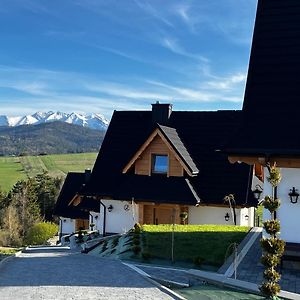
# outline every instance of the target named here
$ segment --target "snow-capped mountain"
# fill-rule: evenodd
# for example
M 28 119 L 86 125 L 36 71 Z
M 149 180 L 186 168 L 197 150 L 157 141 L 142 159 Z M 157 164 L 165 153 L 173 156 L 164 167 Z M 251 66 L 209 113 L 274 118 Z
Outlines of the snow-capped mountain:
M 33 114 L 19 117 L 11 117 L 3 115 L 0 115 L 0 126 L 9 126 L 11 127 L 23 125 L 34 125 L 49 122 L 59 121 L 77 125 L 85 127 L 90 127 L 88 128 L 99 130 L 106 130 L 108 126 L 109 122 L 105 118 L 105 117 L 99 114 L 94 114 L 88 115 L 77 113 L 67 113 L 50 111 L 48 112 L 37 112 Z

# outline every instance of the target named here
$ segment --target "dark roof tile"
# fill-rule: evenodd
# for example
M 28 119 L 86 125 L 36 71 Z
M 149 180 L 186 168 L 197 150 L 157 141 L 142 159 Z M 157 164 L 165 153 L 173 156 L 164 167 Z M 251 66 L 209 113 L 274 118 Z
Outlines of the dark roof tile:
M 176 129 L 175 139 L 187 161 L 189 159 L 184 150 L 185 148 L 199 171 L 198 176 L 188 178 L 195 192 L 204 204 L 223 204 L 224 196 L 231 193 L 235 194 L 235 198 L 238 205 L 243 205 L 247 200 L 249 205 L 254 205 L 254 200 L 250 191 L 252 175 L 252 167 L 241 164 L 230 165 L 226 156 L 215 151 L 225 145 L 229 137 L 235 134 L 241 117 L 241 111 L 188 112 L 182 111 L 173 111 L 169 120 L 168 126 Z M 151 111 L 115 111 L 101 148 L 92 173 L 91 179 L 82 193 L 88 195 L 97 195 L 101 197 L 114 197 L 114 195 L 130 198 L 132 194 L 124 192 L 130 188 L 123 185 L 122 170 L 154 130 L 156 126 L 152 121 Z M 141 191 L 153 179 L 136 179 L 142 181 L 141 186 L 135 185 Z M 164 186 L 160 185 L 159 193 L 166 196 L 162 197 L 167 199 Z M 158 194 L 151 200 L 163 202 L 164 201 Z M 166 183 L 166 190 L 169 183 Z M 180 140 L 176 136 L 180 137 Z
M 75 219 L 89 219 L 89 213 L 81 210 L 73 206 L 69 206 L 70 202 L 79 190 L 81 189 L 82 185 L 85 181 L 85 173 L 81 173 L 69 172 L 65 180 L 57 200 L 54 210 L 53 214 L 58 216 Z

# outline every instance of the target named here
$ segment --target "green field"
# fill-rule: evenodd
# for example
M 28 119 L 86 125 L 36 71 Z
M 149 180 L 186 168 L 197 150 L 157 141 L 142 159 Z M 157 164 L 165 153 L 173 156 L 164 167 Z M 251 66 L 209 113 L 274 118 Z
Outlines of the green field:
M 2 191 L 9 191 L 16 181 L 30 177 L 43 172 L 43 170 L 48 171 L 49 175 L 52 176 L 64 177 L 70 171 L 84 171 L 85 169 L 92 168 L 96 159 L 97 153 L 81 153 L 77 154 L 60 154 L 40 156 L 5 157 L 0 157 L 0 187 Z

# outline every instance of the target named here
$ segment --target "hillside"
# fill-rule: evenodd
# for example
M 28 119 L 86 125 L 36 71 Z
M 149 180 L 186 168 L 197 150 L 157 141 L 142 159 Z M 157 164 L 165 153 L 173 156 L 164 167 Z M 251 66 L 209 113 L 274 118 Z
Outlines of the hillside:
M 43 172 L 43 170 L 48 171 L 50 176 L 59 176 L 63 177 L 70 171 L 84 171 L 85 169 L 92 168 L 96 159 L 97 153 L 82 153 L 78 154 L 62 154 L 56 155 L 34 156 L 10 157 L 0 157 L 0 189 L 7 192 L 14 185 L 16 181 L 30 177 Z
M 98 151 L 105 135 L 105 131 L 101 131 L 62 122 L 53 122 L 36 125 L 25 125 L 14 127 L 0 127 L 0 156 L 13 155 L 36 155 L 40 154 L 71 153 L 94 152 Z

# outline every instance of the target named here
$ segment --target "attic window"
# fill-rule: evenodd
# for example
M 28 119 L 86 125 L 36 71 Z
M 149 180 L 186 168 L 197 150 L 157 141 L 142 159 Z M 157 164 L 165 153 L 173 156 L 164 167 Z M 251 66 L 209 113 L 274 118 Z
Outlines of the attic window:
M 168 156 L 166 155 L 153 155 L 152 158 L 152 173 L 157 174 L 167 174 L 168 172 Z

